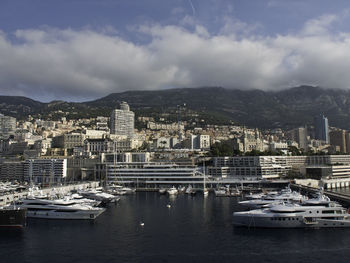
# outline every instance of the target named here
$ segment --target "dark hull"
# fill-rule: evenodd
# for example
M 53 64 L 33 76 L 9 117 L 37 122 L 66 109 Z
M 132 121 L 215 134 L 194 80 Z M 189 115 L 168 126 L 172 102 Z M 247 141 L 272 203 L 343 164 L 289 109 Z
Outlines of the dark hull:
M 26 210 L 24 209 L 0 209 L 0 227 L 24 227 L 26 224 Z

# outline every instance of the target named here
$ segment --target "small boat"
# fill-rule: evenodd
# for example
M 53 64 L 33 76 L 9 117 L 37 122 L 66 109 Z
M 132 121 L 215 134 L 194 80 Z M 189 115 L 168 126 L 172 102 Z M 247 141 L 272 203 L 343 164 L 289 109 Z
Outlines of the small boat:
M 26 209 L 14 206 L 6 206 L 0 208 L 0 227 L 24 227 L 26 224 L 26 214 L 27 210 Z
M 203 189 L 203 194 L 204 196 L 208 196 L 209 194 L 209 193 L 208 189 L 204 188 L 206 189 Z
M 193 189 L 191 185 L 190 185 L 186 188 L 185 193 L 187 194 L 191 194 L 192 190 Z
M 229 188 L 225 187 L 219 187 L 218 189 L 214 190 L 216 196 L 219 197 L 229 197 L 231 196 Z
M 178 190 L 173 186 L 173 187 L 168 189 L 167 192 L 169 195 L 177 195 L 178 194 Z
M 178 189 L 179 194 L 180 193 L 184 193 L 186 191 L 186 187 L 182 186 L 179 186 Z
M 163 195 L 167 193 L 167 189 L 163 188 L 160 188 L 159 190 L 159 194 Z

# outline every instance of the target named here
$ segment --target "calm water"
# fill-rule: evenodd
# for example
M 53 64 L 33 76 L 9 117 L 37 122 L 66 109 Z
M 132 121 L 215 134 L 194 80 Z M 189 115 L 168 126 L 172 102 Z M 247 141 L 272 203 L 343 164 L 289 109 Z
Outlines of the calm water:
M 70 221 L 30 220 L 27 227 L 21 231 L 0 229 L 0 262 L 86 262 L 240 262 L 349 262 L 350 254 L 350 229 L 325 229 L 313 230 L 309 229 L 281 230 L 255 229 L 234 228 L 231 223 L 232 212 L 239 209 L 236 198 L 216 198 L 212 195 L 205 199 L 199 195 L 195 197 L 180 195 L 174 199 L 170 199 L 166 196 L 160 196 L 156 193 L 138 193 L 131 196 L 123 197 L 119 204 L 109 206 L 107 211 L 94 222 Z M 141 221 L 145 223 L 144 227 L 139 226 Z M 170 202 L 171 208 L 166 207 Z

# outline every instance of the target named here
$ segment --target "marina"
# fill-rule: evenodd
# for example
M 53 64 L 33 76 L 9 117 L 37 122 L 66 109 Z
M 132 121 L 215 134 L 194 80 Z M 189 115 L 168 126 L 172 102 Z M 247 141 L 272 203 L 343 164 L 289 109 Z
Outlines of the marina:
M 26 262 L 63 262 L 68 260 L 72 262 L 196 262 L 238 261 L 255 262 L 279 262 L 282 256 L 284 262 L 329 262 L 329 258 L 336 258 L 338 262 L 347 262 L 350 254 L 350 229 L 269 229 L 237 228 L 232 225 L 232 213 L 243 208 L 237 203 L 243 199 L 239 197 L 225 198 L 216 198 L 212 192 L 207 197 L 198 194 L 194 197 L 182 193 L 172 197 L 154 192 L 137 192 L 137 194 L 122 196 L 120 202 L 110 205 L 104 213 L 94 221 L 69 221 L 28 219 L 27 227 L 17 231 L 9 229 L 0 229 L 0 254 L 5 258 L 10 258 L 12 263 L 26 258 Z

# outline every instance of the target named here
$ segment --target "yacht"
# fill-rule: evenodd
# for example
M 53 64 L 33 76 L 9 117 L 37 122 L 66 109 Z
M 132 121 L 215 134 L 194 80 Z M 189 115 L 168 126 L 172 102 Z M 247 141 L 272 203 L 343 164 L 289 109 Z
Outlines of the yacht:
M 101 214 L 105 211 L 105 209 L 91 206 L 84 204 L 79 204 L 72 200 L 67 201 L 62 199 L 55 200 L 41 199 L 25 199 L 17 203 L 18 207 L 23 209 L 27 209 L 27 217 L 30 218 L 60 219 L 84 219 L 93 220 L 97 218 Z
M 328 206 L 321 205 L 315 206 L 304 206 L 297 204 L 282 204 L 269 207 L 271 208 L 253 210 L 233 213 L 233 224 L 237 226 L 272 228 L 315 228 L 338 227 L 350 227 L 350 216 L 344 208 L 339 205 L 331 202 Z
M 111 194 L 116 195 L 123 195 L 132 194 L 136 192 L 136 189 L 134 189 L 127 187 L 119 185 L 109 185 L 108 187 L 109 191 L 107 191 Z
M 209 190 L 206 188 L 203 189 L 203 194 L 204 196 L 208 196 L 209 194 Z
M 219 187 L 219 188 L 214 190 L 215 195 L 218 197 L 227 197 L 231 196 L 230 193 L 229 188 L 227 187 Z
M 242 201 L 239 202 L 239 204 L 247 207 L 251 209 L 254 209 L 261 208 L 267 205 L 276 204 L 284 202 L 302 202 L 308 199 L 306 197 L 297 192 L 293 191 L 291 192 L 281 192 L 280 194 L 276 195 L 275 194 L 271 195 L 267 195 L 260 199 L 254 199 Z
M 99 206 L 102 202 L 103 201 L 95 200 L 91 199 L 83 197 L 83 196 L 76 193 L 73 194 L 64 196 L 64 200 L 68 201 L 72 200 L 76 203 L 81 204 L 86 204 L 95 207 Z
M 190 185 L 186 188 L 185 193 L 187 194 L 191 194 L 193 191 L 192 185 Z
M 12 206 L 7 206 L 3 207 L 0 207 L 0 227 L 24 227 L 26 224 L 26 209 L 18 207 Z
M 106 203 L 115 202 L 117 201 L 117 199 L 114 195 L 103 192 L 101 190 L 93 189 L 89 189 L 91 190 L 79 191 L 77 193 L 86 198 L 96 200 L 106 204 Z
M 159 190 L 159 194 L 163 195 L 167 193 L 167 189 L 163 188 L 160 188 Z
M 167 192 L 169 195 L 174 195 L 178 194 L 178 190 L 173 186 L 173 187 L 168 189 Z
M 184 186 L 179 186 L 178 188 L 178 192 L 181 193 L 185 193 L 186 189 L 186 187 Z

